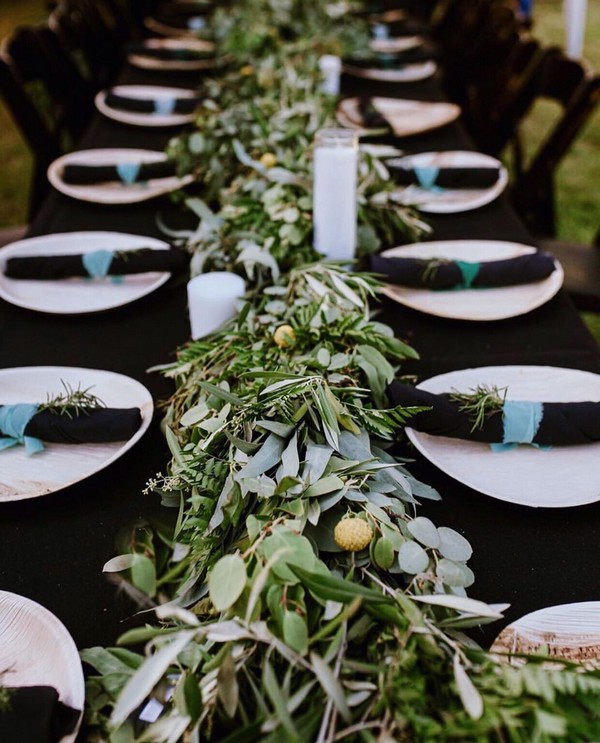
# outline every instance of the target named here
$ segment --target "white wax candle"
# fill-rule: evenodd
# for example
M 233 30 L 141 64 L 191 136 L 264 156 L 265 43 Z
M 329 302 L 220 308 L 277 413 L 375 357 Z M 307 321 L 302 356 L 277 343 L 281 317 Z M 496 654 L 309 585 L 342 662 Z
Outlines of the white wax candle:
M 357 208 L 356 200 L 358 151 L 355 147 L 317 146 L 314 153 L 314 181 L 313 204 L 314 246 L 316 250 L 331 259 L 354 259 L 356 236 Z
M 323 75 L 324 79 L 321 87 L 322 91 L 328 94 L 337 96 L 340 91 L 341 59 L 338 56 L 332 55 L 322 55 L 319 60 L 319 67 Z
M 245 291 L 245 282 L 241 277 L 230 272 L 211 272 L 194 277 L 187 285 L 189 312 L 192 339 L 197 339 L 205 336 L 213 332 L 229 319 L 235 315 L 238 309 L 240 299 Z
M 583 56 L 587 11 L 587 0 L 565 0 L 564 6 L 566 33 L 566 51 L 568 56 L 575 59 L 579 59 Z

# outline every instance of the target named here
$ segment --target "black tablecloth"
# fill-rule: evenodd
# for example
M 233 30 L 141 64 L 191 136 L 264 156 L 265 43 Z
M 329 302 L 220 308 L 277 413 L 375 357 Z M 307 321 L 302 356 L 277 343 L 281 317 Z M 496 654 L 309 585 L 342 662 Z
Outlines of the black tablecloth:
M 126 455 L 92 478 L 49 496 L 15 503 L 0 503 L 0 588 L 25 595 L 45 605 L 65 623 L 79 647 L 112 643 L 130 624 L 133 604 L 117 594 L 101 572 L 104 562 L 117 553 L 116 541 L 119 531 L 137 519 L 168 518 L 155 496 L 140 494 L 146 482 L 168 459 L 168 451 L 158 428 L 158 416 L 145 437 Z M 511 505 L 477 493 L 452 480 L 413 452 L 417 460 L 410 466 L 416 476 L 438 488 L 444 497 L 441 503 L 425 503 L 420 513 L 462 532 L 473 544 L 475 554 L 470 562 L 477 579 L 469 594 L 484 601 L 513 603 L 507 615 L 510 620 L 539 607 L 566 602 L 598 599 L 598 546 L 600 542 L 600 503 L 573 509 L 539 510 Z M 171 384 L 156 374 L 147 375 L 146 368 L 172 359 L 175 348 L 189 337 L 184 285 L 163 288 L 137 302 L 109 312 L 86 316 L 53 316 L 31 312 L 0 301 L 0 367 L 40 365 L 70 365 L 114 370 L 144 382 L 156 400 L 169 396 Z M 423 360 L 405 364 L 403 369 L 422 378 L 454 369 L 499 364 L 545 364 L 600 372 L 599 350 L 563 293 L 527 316 L 491 323 L 467 323 L 431 317 L 383 299 L 380 318 L 419 350 Z M 173 211 L 167 199 L 118 208 L 86 204 L 53 192 L 31 227 L 31 234 L 95 229 L 120 231 L 161 237 L 155 218 L 156 210 Z M 427 218 L 435 229 L 430 239 L 479 238 L 532 242 L 503 195 L 496 202 L 473 212 Z M 162 149 L 173 130 L 131 128 L 96 116 L 79 149 L 114 146 Z M 459 121 L 438 130 L 402 140 L 401 147 L 410 153 L 441 149 L 473 149 Z M 416 84 L 381 85 L 349 79 L 343 79 L 345 92 L 393 95 L 424 100 L 438 100 L 442 96 L 436 79 Z M 125 68 L 118 82 L 191 86 L 193 79 Z M 502 626 L 490 625 L 479 637 L 484 643 L 494 637 Z

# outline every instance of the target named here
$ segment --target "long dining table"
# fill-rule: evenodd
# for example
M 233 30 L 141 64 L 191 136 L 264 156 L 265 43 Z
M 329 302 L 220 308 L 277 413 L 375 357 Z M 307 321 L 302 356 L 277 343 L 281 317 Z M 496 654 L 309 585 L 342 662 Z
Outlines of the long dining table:
M 0 588 L 27 596 L 51 610 L 67 626 L 79 648 L 112 644 L 135 620 L 136 605 L 101 572 L 105 562 L 119 552 L 118 539 L 133 524 L 168 520 L 171 514 L 160 505 L 158 496 L 142 492 L 148 479 L 166 466 L 170 454 L 160 429 L 159 410 L 145 436 L 119 459 L 91 477 L 47 496 L 0 504 Z M 477 579 L 468 594 L 488 602 L 510 602 L 507 621 L 544 606 L 599 598 L 600 502 L 576 508 L 536 509 L 507 503 L 472 490 L 441 472 L 415 451 L 406 450 L 414 460 L 408 467 L 418 478 L 440 490 L 440 502 L 424 501 L 418 513 L 461 532 L 475 548 L 470 563 Z M 176 349 L 190 338 L 184 281 L 173 281 L 138 301 L 103 313 L 80 315 L 49 315 L 21 308 L 0 300 L 0 368 L 52 365 L 105 369 L 127 375 L 145 384 L 156 402 L 168 398 L 173 383 L 148 368 L 174 359 Z M 404 363 L 401 371 L 425 378 L 448 371 L 488 365 L 544 365 L 600 372 L 600 352 L 567 296 L 561 291 L 548 303 L 525 315 L 495 322 L 472 322 L 443 319 L 415 311 L 384 298 L 378 306 L 379 318 L 418 350 L 421 359 Z M 108 230 L 164 238 L 156 216 L 177 228 L 180 212 L 166 198 L 125 206 L 106 206 L 74 200 L 53 190 L 30 226 L 29 236 L 89 230 Z M 434 230 L 427 239 L 493 239 L 535 244 L 504 196 L 474 211 L 426 217 Z M 128 147 L 162 150 L 177 130 L 128 126 L 96 114 L 77 149 Z M 343 94 L 364 92 L 423 100 L 444 100 L 439 77 L 415 83 L 380 84 L 343 77 Z M 474 149 L 460 120 L 439 129 L 400 140 L 397 144 L 407 152 Z M 124 62 L 118 83 L 193 86 L 202 82 L 194 76 L 136 69 Z M 489 643 L 502 627 L 495 623 L 475 635 L 484 644 Z M 35 457 L 30 466 L 35 478 Z

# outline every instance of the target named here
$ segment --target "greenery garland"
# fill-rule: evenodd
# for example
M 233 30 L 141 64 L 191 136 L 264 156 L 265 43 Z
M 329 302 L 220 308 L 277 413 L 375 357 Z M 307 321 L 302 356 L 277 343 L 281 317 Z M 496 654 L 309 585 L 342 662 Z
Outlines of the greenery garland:
M 154 606 L 158 622 L 126 632 L 115 649 L 89 648 L 81 656 L 99 672 L 88 679 L 86 723 L 99 739 L 119 743 L 134 741 L 440 741 L 591 741 L 599 736 L 600 673 L 565 661 L 529 656 L 526 665 L 512 666 L 481 650 L 462 630 L 501 618 L 503 606 L 490 606 L 465 596 L 475 577 L 467 564 L 472 549 L 462 534 L 417 515 L 419 498 L 438 498 L 436 491 L 412 478 L 389 449 L 414 410 L 389 407 L 385 391 L 403 359 L 417 354 L 372 317 L 369 305 L 379 288 L 373 277 L 316 261 L 310 243 L 309 146 L 314 130 L 326 122 L 332 106 L 317 90 L 315 71 L 287 64 L 316 27 L 322 30 L 321 39 L 361 37 L 361 22 L 339 25 L 344 3 L 303 3 L 298 0 L 246 0 L 227 13 L 219 11 L 220 45 L 242 63 L 240 71 L 210 84 L 212 92 L 201 108 L 198 131 L 170 144 L 185 169 L 193 169 L 206 188 L 205 200 L 187 199 L 201 220 L 195 233 L 177 233 L 194 254 L 194 270 L 225 268 L 245 271 L 251 288 L 243 311 L 219 333 L 181 348 L 176 363 L 161 369 L 177 386 L 165 414 L 165 434 L 173 456 L 167 472 L 153 477 L 148 487 L 179 512 L 174 530 L 138 528 L 126 552 L 110 561 L 104 570 L 124 576 L 128 589 L 144 606 Z M 384 166 L 367 154 L 363 168 L 363 223 L 379 241 L 377 204 L 389 203 Z M 260 80 L 268 80 L 271 92 L 259 99 Z M 145 644 L 143 655 L 123 646 Z

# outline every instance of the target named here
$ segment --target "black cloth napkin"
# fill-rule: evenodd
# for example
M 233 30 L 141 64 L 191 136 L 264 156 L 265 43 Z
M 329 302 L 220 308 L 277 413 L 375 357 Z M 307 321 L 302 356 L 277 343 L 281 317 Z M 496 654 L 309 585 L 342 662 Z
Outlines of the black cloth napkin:
M 116 165 L 102 165 L 68 164 L 63 168 L 62 178 L 65 183 L 81 185 L 115 181 L 122 181 Z M 176 163 L 170 159 L 151 163 L 141 163 L 140 168 L 133 182 L 143 182 L 148 180 L 172 177 L 176 175 Z
M 47 410 L 38 411 L 25 427 L 24 435 L 40 439 L 47 442 L 72 444 L 89 443 L 103 443 L 128 440 L 138 431 L 142 420 L 139 408 L 98 408 L 77 414 L 73 410 L 70 416 Z
M 480 189 L 492 187 L 499 179 L 500 167 L 442 167 L 438 169 L 438 173 L 433 184 L 441 188 L 458 189 Z M 414 168 L 395 165 L 388 162 L 386 164 L 394 181 L 400 185 L 419 185 L 420 181 Z
M 354 56 L 345 57 L 343 61 L 348 64 L 363 69 L 394 70 L 399 70 L 404 68 L 408 64 L 413 64 L 428 61 L 434 57 L 434 53 L 430 50 L 419 47 L 420 48 L 409 49 L 402 52 L 384 53 L 375 53 L 375 56 L 369 58 Z
M 46 686 L 9 688 L 10 697 L 8 709 L 4 711 L 0 710 L 0 742 L 5 743 L 58 743 L 66 735 L 72 732 L 75 728 L 81 712 L 72 708 L 59 701 L 56 689 Z
M 391 129 L 391 125 L 388 121 L 375 107 L 370 96 L 360 96 L 358 100 L 358 110 L 364 126 L 368 128 L 382 128 Z
M 21 256 L 8 259 L 5 268 L 5 276 L 14 279 L 43 280 L 54 280 L 72 277 L 87 277 L 88 273 L 83 265 L 81 254 L 69 255 L 37 256 Z M 171 247 L 167 250 L 156 250 L 149 248 L 143 248 L 125 251 L 115 251 L 109 270 L 107 275 L 122 275 L 142 273 L 154 271 L 165 272 L 175 272 L 185 267 L 189 260 L 189 255 L 179 249 Z
M 451 400 L 450 394 L 435 394 L 395 381 L 388 386 L 387 393 L 394 406 L 426 406 L 432 409 L 418 413 L 410 418 L 407 425 L 420 432 L 436 435 L 487 443 L 502 443 L 504 434 L 503 418 L 501 411 L 485 419 L 482 427 L 473 430 L 473 419 L 460 409 L 462 403 Z M 575 445 L 595 442 L 600 440 L 600 402 L 543 402 L 543 416 L 533 442 L 541 446 Z
M 112 108 L 135 112 L 146 113 L 156 113 L 156 99 L 147 99 L 130 97 L 110 92 L 105 97 L 105 103 Z M 193 113 L 201 100 L 199 96 L 195 96 L 188 98 L 178 97 L 174 99 L 174 103 L 172 112 L 184 114 Z
M 463 284 L 463 273 L 456 262 L 442 260 L 434 266 L 431 262 L 437 259 L 417 259 L 409 257 L 386 257 L 374 254 L 370 259 L 372 271 L 385 276 L 390 283 L 418 288 L 425 288 L 442 290 L 454 288 Z M 556 269 L 553 255 L 543 252 L 536 252 L 508 259 L 480 263 L 479 270 L 471 284 L 473 288 L 502 287 L 525 284 L 545 279 Z
M 137 54 L 156 59 L 168 61 L 197 61 L 214 57 L 214 52 L 211 50 L 197 50 L 186 48 L 172 48 L 162 47 L 158 48 L 146 45 L 142 43 L 132 43 L 126 46 L 127 52 L 131 54 Z

